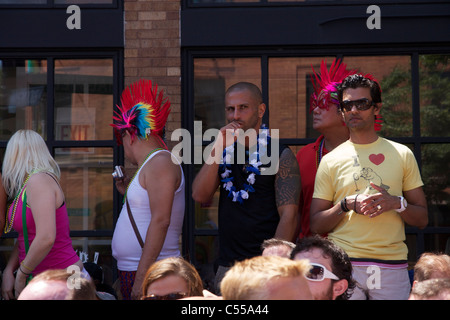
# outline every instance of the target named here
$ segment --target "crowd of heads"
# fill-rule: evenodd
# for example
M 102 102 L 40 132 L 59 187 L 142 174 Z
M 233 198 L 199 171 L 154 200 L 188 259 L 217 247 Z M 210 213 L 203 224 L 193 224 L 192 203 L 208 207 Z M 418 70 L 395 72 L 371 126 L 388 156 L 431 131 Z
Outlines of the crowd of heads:
M 356 284 L 352 276 L 352 265 L 346 253 L 331 241 L 318 235 L 299 240 L 297 244 L 279 239 L 268 239 L 262 246 L 262 255 L 237 262 L 228 270 L 220 285 L 221 294 L 217 295 L 206 290 L 195 266 L 182 257 L 173 257 L 160 260 L 150 266 L 146 274 L 142 288 L 141 300 L 215 299 L 232 300 L 349 300 Z M 117 295 L 102 291 L 96 280 L 102 276 L 94 272 L 99 268 L 89 266 L 90 277 L 74 277 L 73 273 L 63 269 L 47 270 L 34 277 L 18 297 L 19 300 L 116 300 Z M 442 253 L 433 253 L 427 252 L 420 257 L 414 268 L 414 280 L 409 300 L 450 300 L 450 256 Z

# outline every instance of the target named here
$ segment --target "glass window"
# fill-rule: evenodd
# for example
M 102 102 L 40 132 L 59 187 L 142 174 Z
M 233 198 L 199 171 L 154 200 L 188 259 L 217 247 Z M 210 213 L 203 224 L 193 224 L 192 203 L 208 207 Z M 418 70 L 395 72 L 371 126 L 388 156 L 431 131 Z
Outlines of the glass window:
M 57 4 L 112 4 L 113 2 L 113 0 L 54 0 L 54 3 Z
M 449 192 L 450 188 L 450 144 L 428 144 L 422 145 L 422 177 L 424 184 L 424 190 L 426 194 L 428 204 L 429 226 L 450 227 L 450 222 L 449 210 L 450 204 L 450 196 Z
M 114 0 L 54 0 L 53 3 L 56 4 L 112 4 Z M 0 0 L 0 5 L 3 4 L 47 4 L 48 0 Z
M 344 56 L 344 61 L 349 69 L 355 69 L 364 74 L 371 73 L 380 84 L 382 91 L 382 105 L 381 114 L 383 118 L 383 125 L 379 135 L 387 137 L 399 137 L 412 136 L 412 96 L 411 73 L 411 60 L 410 56 L 360 56 L 356 57 L 350 56 Z
M 450 128 L 448 124 L 450 123 L 450 55 L 421 55 L 419 58 L 420 97 L 421 125 L 421 136 L 446 137 L 450 137 Z
M 218 207 L 220 192 L 218 188 L 214 194 L 210 202 L 208 203 L 201 203 L 195 202 L 195 229 L 214 230 L 218 230 Z M 195 165 L 195 173 L 196 175 L 201 168 L 201 165 Z
M 13 250 L 15 243 L 15 239 L 11 238 L 0 238 L 0 271 L 3 271 L 7 264 Z
M 221 3 L 244 3 L 259 2 L 262 0 L 190 0 L 191 3 L 196 4 L 201 4 L 216 3 L 220 4 Z
M 61 186 L 64 191 L 69 215 L 71 231 L 78 230 L 98 230 L 113 229 L 113 182 L 111 175 L 113 164 L 113 148 L 90 148 L 59 148 L 55 149 L 55 158 L 61 169 Z
M 96 238 L 82 237 L 78 238 L 76 237 L 72 237 L 72 244 L 77 253 L 80 257 L 83 262 L 91 262 L 95 263 L 102 268 L 103 276 L 103 284 L 110 287 L 113 286 L 114 280 L 112 267 L 114 263 L 112 256 L 111 247 L 111 238 L 95 237 Z M 100 291 L 105 291 L 106 287 L 104 289 Z
M 448 255 L 450 255 L 450 235 L 448 234 L 433 233 L 431 234 L 426 234 L 424 238 L 425 246 L 425 252 L 435 252 L 444 253 Z
M 3 4 L 47 4 L 47 0 L 0 0 L 0 5 Z
M 216 236 L 197 236 L 194 238 L 195 244 L 194 243 L 195 253 L 195 265 L 203 281 L 204 286 L 208 291 L 214 292 L 215 288 L 214 289 L 215 270 L 214 265 L 216 261 L 219 248 L 218 239 Z
M 13 133 L 20 129 L 31 129 L 41 134 L 45 140 L 46 134 L 47 89 L 47 60 L 17 59 L 0 59 L 0 140 L 8 140 Z
M 410 234 L 406 233 L 406 237 L 405 242 L 408 248 L 408 253 L 407 258 L 409 265 L 409 269 L 413 268 L 414 264 L 417 260 L 417 235 L 413 233 L 414 234 Z
M 55 60 L 55 140 L 74 140 L 78 141 L 89 140 L 111 140 L 112 134 L 112 128 L 108 125 L 111 123 L 113 114 L 113 64 L 112 59 L 87 59 L 65 60 Z
M 269 58 L 269 107 L 272 112 L 269 113 L 269 118 L 270 128 L 275 129 L 279 129 L 280 138 L 315 138 L 319 136 L 319 133 L 312 129 L 312 115 L 309 111 L 309 99 L 314 90 L 311 82 L 312 66 L 316 72 L 320 72 L 320 65 L 322 60 L 326 60 L 330 65 L 335 57 L 324 57 L 304 58 L 296 57 L 294 58 Z
M 259 58 L 200 58 L 194 60 L 194 116 L 196 121 L 201 121 L 203 133 L 206 129 L 213 128 L 219 129 L 226 124 L 224 103 L 225 91 L 232 85 L 238 82 L 244 81 L 253 83 L 261 88 L 261 66 Z

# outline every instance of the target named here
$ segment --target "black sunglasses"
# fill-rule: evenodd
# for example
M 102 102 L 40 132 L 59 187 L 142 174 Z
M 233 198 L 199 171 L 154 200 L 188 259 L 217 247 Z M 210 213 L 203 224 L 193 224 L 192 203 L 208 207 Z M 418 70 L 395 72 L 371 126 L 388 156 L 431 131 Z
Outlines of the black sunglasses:
M 176 300 L 181 299 L 187 296 L 187 293 L 170 293 L 170 294 L 159 296 L 161 295 L 154 295 L 154 294 L 142 297 L 141 300 Z
M 362 111 L 367 110 L 373 105 L 375 105 L 374 101 L 370 101 L 366 98 L 361 98 L 363 99 L 353 100 L 347 100 L 343 101 L 340 103 L 341 109 L 348 112 L 352 110 L 353 106 L 355 106 L 358 111 Z

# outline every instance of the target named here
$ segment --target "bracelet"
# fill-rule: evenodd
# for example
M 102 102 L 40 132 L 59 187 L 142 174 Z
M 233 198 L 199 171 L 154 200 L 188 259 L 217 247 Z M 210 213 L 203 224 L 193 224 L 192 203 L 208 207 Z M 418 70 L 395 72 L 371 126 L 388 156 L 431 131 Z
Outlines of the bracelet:
M 20 265 L 24 267 L 24 268 L 30 272 L 30 275 L 32 271 L 33 273 L 33 270 L 25 265 L 22 260 L 22 263 Z
M 25 273 L 22 269 L 20 265 L 19 268 L 19 269 L 24 275 L 29 276 L 32 274 L 30 273 Z
M 350 211 L 347 206 L 346 199 L 346 197 L 343 198 L 345 199 L 342 199 L 340 203 L 341 209 L 343 212 L 347 212 Z
M 357 213 L 358 213 L 356 209 L 357 202 L 357 198 L 359 194 L 358 193 L 355 197 L 354 202 L 354 212 Z

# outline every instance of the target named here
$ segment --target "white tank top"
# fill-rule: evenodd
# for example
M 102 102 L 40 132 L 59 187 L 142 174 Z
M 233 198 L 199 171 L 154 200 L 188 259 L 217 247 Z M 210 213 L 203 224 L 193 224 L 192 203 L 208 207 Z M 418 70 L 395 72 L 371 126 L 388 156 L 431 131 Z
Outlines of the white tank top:
M 123 204 L 114 232 L 112 240 L 112 255 L 117 261 L 117 266 L 120 271 L 136 271 L 142 254 L 142 250 L 135 234 L 128 216 L 126 204 Z M 161 251 L 157 259 L 158 260 L 173 256 L 180 256 L 180 252 L 179 247 L 185 208 L 185 183 L 183 171 L 181 165 L 178 163 L 181 173 L 181 182 L 179 187 L 175 192 L 172 209 L 170 225 L 167 232 L 166 238 Z M 151 210 L 147 191 L 140 185 L 139 180 L 140 171 L 144 165 L 143 164 L 128 188 L 127 197 L 136 224 L 142 238 L 145 242 L 146 235 L 151 219 Z M 146 163 L 151 160 L 154 156 L 160 152 L 171 152 L 164 150 L 155 152 L 144 162 Z

